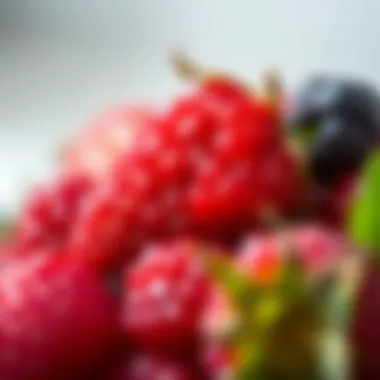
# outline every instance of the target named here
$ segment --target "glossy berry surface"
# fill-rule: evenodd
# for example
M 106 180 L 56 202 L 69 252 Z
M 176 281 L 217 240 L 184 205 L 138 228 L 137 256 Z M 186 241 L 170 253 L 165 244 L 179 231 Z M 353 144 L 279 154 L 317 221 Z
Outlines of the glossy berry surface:
M 252 98 L 215 96 L 215 88 L 210 91 L 202 87 L 198 92 L 178 100 L 161 119 L 141 130 L 133 146 L 117 163 L 105 184 L 106 189 L 100 189 L 76 224 L 72 241 L 73 250 L 90 262 L 98 262 L 100 267 L 112 266 L 112 262 L 127 260 L 143 242 L 184 234 L 210 239 L 232 239 L 237 237 L 246 229 L 259 222 L 270 212 L 286 213 L 294 211 L 302 200 L 303 180 L 296 160 L 283 143 L 277 115 L 268 104 Z M 105 229 L 112 238 L 103 238 Z
M 289 113 L 289 123 L 291 130 L 299 134 L 308 135 L 307 140 L 313 176 L 320 184 L 328 184 L 340 177 L 358 168 L 370 150 L 378 143 L 380 135 L 380 96 L 374 88 L 360 81 L 330 76 L 319 76 L 311 79 L 303 85 L 295 98 L 293 109 Z
M 65 379 L 91 371 L 106 358 L 113 342 L 116 327 L 113 304 L 103 289 L 100 280 L 87 268 L 66 258 L 42 255 L 26 259 L 9 261 L 1 271 L 0 282 L 0 344 L 1 348 L 0 363 L 0 378 L 9 379 Z
M 198 252 L 193 244 L 180 242 L 167 244 L 154 245 L 144 251 L 136 262 L 125 274 L 124 289 L 124 295 L 122 303 L 122 322 L 127 338 L 134 341 L 142 347 L 160 351 L 187 350 L 199 340 L 200 317 L 207 298 L 209 285 L 201 264 L 196 256 Z
M 74 139 L 67 148 L 63 151 L 61 163 L 61 168 L 63 173 L 71 175 L 84 175 L 94 178 L 101 178 L 110 168 L 115 160 L 131 145 L 138 130 L 155 118 L 155 112 L 147 106 L 135 106 L 125 105 L 106 110 L 88 123 L 81 134 Z
M 67 245 L 69 236 L 77 216 L 93 187 L 92 181 L 87 177 L 80 175 L 62 177 L 48 185 L 35 190 L 27 201 L 21 212 L 16 228 L 15 238 L 20 249 L 28 252 L 32 249 L 64 249 Z
M 169 380 L 197 380 L 202 379 L 199 369 L 193 361 L 193 363 L 165 358 L 150 354 L 142 354 L 133 355 L 115 369 L 111 374 L 107 380 Z

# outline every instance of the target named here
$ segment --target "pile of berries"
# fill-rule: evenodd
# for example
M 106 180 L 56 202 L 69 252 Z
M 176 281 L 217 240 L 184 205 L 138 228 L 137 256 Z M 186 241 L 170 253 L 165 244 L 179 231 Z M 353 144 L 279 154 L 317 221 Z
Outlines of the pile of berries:
M 354 261 L 358 292 L 351 292 L 358 306 L 345 333 L 355 353 L 352 379 L 380 379 L 380 330 L 376 327 L 380 313 L 380 272 L 346 231 L 344 220 L 358 186 L 362 164 L 375 145 L 380 128 L 374 109 L 378 104 L 373 90 L 353 82 L 333 79 L 314 80 L 291 103 L 297 107 L 283 110 L 289 96 L 277 86 L 270 86 L 265 94 L 255 92 L 232 76 L 209 73 L 183 57 L 175 62 L 177 70 L 195 81 L 191 91 L 174 100 L 166 109 L 160 110 L 145 106 L 124 106 L 99 116 L 64 152 L 56 179 L 34 191 L 26 201 L 10 235 L 1 243 L 0 270 L 0 380 L 94 379 L 105 380 L 155 380 L 290 379 L 305 378 L 316 373 L 318 337 L 322 334 L 321 323 L 326 323 L 324 301 L 341 286 L 345 264 Z M 294 132 L 310 131 L 314 132 L 295 149 Z

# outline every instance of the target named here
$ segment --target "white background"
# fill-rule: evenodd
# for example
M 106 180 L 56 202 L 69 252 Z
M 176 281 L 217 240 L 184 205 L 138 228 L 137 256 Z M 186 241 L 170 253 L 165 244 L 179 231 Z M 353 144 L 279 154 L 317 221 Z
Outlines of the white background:
M 293 86 L 309 72 L 319 70 L 342 71 L 366 77 L 380 83 L 380 57 L 378 40 L 380 35 L 380 1 L 374 0 L 170 0 L 0 0 L 0 211 L 11 211 L 16 208 L 27 184 L 45 177 L 49 174 L 56 150 L 81 124 L 97 111 L 124 101 L 150 100 L 159 102 L 167 100 L 179 90 L 180 86 L 167 67 L 167 52 L 174 47 L 183 47 L 192 55 L 213 66 L 229 68 L 253 81 L 266 66 L 276 66 L 282 70 L 289 84 Z

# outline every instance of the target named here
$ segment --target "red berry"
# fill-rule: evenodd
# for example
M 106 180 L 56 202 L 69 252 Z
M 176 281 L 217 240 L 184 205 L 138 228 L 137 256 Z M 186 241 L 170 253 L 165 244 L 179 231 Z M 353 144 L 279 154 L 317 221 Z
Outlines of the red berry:
M 120 365 L 112 373 L 108 380 L 179 380 L 198 380 L 202 379 L 197 368 L 196 370 L 194 363 L 190 364 L 176 360 L 172 360 L 149 354 L 142 354 L 133 356 Z
M 221 380 L 233 378 L 233 366 L 234 360 L 232 352 L 221 344 L 213 342 L 209 345 L 207 345 L 202 353 L 202 360 L 208 380 Z
M 337 266 L 338 260 L 349 253 L 347 245 L 341 235 L 332 230 L 316 225 L 301 225 L 277 232 L 269 233 L 254 234 L 246 238 L 236 258 L 230 265 L 235 265 L 257 285 L 266 286 L 277 283 L 285 267 L 285 257 L 295 251 L 299 256 L 301 267 L 310 278 L 326 275 Z M 225 334 L 235 327 L 235 323 L 239 321 L 237 312 L 230 300 L 220 288 L 216 288 L 211 295 L 203 316 L 203 331 L 208 339 Z
M 33 248 L 46 248 L 59 249 L 65 247 L 68 242 L 68 237 L 77 215 L 88 195 L 92 189 L 92 183 L 88 178 L 81 176 L 71 176 L 61 178 L 49 186 L 39 189 L 29 198 L 28 202 L 22 211 L 16 230 L 16 234 L 15 238 L 19 247 L 24 250 L 29 251 Z
M 75 139 L 64 152 L 62 159 L 62 168 L 65 173 L 87 175 L 91 177 L 100 178 L 110 167 L 115 160 L 128 149 L 131 144 L 138 129 L 142 128 L 155 117 L 154 112 L 146 106 L 133 106 L 127 105 L 114 108 L 106 111 L 97 117 L 88 124 L 83 134 Z
M 340 258 L 344 257 L 348 252 L 348 246 L 341 234 L 331 229 L 315 224 L 305 224 L 289 228 L 281 232 L 267 235 L 253 235 L 247 238 L 243 244 L 241 252 L 237 259 L 238 263 L 242 269 L 251 273 L 255 277 L 258 272 L 262 274 L 264 269 L 271 268 L 273 274 L 278 273 L 283 263 L 287 253 L 295 251 L 299 256 L 301 264 L 308 275 L 312 276 L 325 273 L 334 268 Z
M 106 357 L 114 338 L 115 327 L 112 303 L 95 274 L 83 266 L 64 257 L 42 255 L 20 260 L 12 260 L 2 269 L 0 279 L 0 378 L 13 380 L 68 379 L 90 371 Z
M 129 151 L 117 162 L 105 183 L 108 195 L 104 195 L 104 189 L 98 189 L 103 195 L 95 194 L 92 203 L 76 223 L 72 240 L 72 251 L 93 263 L 101 263 L 100 269 L 104 269 L 129 258 L 145 242 L 185 234 L 192 234 L 206 239 L 232 240 L 257 223 L 268 210 L 282 212 L 293 211 L 301 200 L 300 191 L 303 182 L 296 162 L 282 143 L 280 126 L 275 112 L 260 101 L 245 97 L 227 104 L 222 99 L 211 104 L 207 97 L 197 94 L 180 100 L 164 116 L 140 131 Z M 105 241 L 104 232 L 113 226 L 121 230 L 108 232 L 110 238 Z M 107 209 L 107 218 L 100 215 Z
M 124 286 L 125 292 L 122 304 L 122 322 L 127 336 L 138 343 L 144 348 L 163 350 L 186 350 L 198 341 L 199 335 L 199 324 L 201 313 L 205 303 L 208 291 L 208 282 L 203 271 L 203 267 L 195 255 L 197 249 L 192 243 L 177 242 L 165 244 L 154 245 L 144 251 L 135 264 L 126 272 Z

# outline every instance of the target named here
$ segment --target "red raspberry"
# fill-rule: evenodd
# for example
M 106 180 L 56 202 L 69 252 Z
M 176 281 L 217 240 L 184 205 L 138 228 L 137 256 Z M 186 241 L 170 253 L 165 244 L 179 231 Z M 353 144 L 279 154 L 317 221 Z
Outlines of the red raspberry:
M 187 350 L 197 342 L 199 335 L 199 320 L 208 292 L 208 283 L 201 264 L 195 256 L 196 248 L 192 243 L 175 242 L 166 244 L 154 245 L 146 249 L 135 264 L 126 272 L 124 286 L 125 292 L 122 304 L 122 323 L 129 338 L 138 343 L 144 348 L 163 350 Z
M 0 344 L 1 348 L 0 363 L 0 378 L 13 380 L 70 379 L 92 370 L 106 358 L 113 343 L 115 328 L 113 303 L 103 289 L 98 277 L 85 267 L 72 261 L 68 257 L 42 255 L 20 260 L 12 260 L 2 269 L 0 279 Z
M 195 368 L 194 363 L 190 364 L 185 362 L 163 358 L 149 354 L 140 354 L 128 359 L 111 374 L 109 380 L 169 380 L 199 380 L 204 377 L 200 377 L 199 370 Z
M 194 234 L 198 237 L 222 240 L 232 240 L 259 221 L 268 210 L 280 212 L 292 211 L 302 199 L 299 190 L 303 181 L 298 170 L 297 165 L 282 143 L 280 126 L 275 112 L 265 103 L 245 97 L 227 104 L 223 99 L 218 102 L 207 101 L 204 89 L 202 95 L 190 96 L 177 102 L 162 119 L 141 130 L 132 147 L 115 166 L 106 183 L 107 190 L 101 189 L 102 195 L 96 194 L 92 203 L 76 224 L 72 241 L 74 253 L 94 263 L 101 263 L 101 269 L 127 259 L 144 242 L 184 234 Z M 105 238 L 105 231 L 115 225 L 118 231 L 106 232 L 113 237 Z M 101 216 L 106 208 L 107 217 Z
M 31 248 L 46 248 L 59 249 L 66 246 L 68 237 L 72 226 L 81 207 L 92 189 L 92 182 L 88 178 L 81 176 L 69 176 L 64 177 L 44 188 L 38 189 L 30 198 L 22 211 L 16 230 L 16 234 L 15 238 L 20 248 L 29 252 Z
M 87 175 L 91 177 L 100 178 L 110 167 L 120 154 L 123 154 L 133 142 L 137 129 L 141 128 L 155 117 L 153 110 L 146 106 L 137 106 L 125 105 L 108 110 L 99 115 L 87 125 L 83 134 L 75 139 L 63 153 L 62 160 L 62 168 L 65 173 L 74 174 Z

